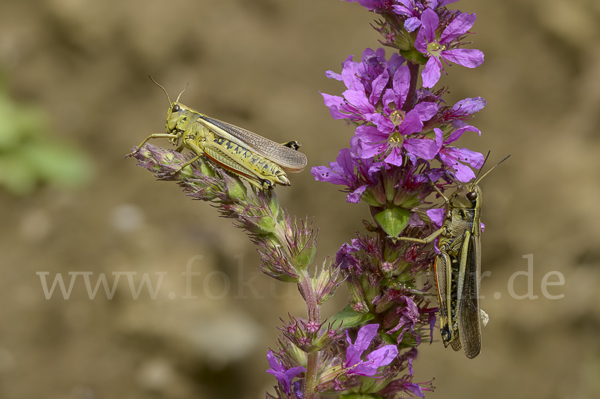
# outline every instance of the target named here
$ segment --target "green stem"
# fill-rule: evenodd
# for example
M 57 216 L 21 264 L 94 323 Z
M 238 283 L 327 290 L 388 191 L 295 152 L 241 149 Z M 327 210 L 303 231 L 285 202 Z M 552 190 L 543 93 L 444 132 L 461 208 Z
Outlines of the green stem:
M 308 321 L 310 323 L 320 323 L 320 311 L 313 288 L 311 278 L 307 271 L 305 269 L 301 274 L 299 283 L 307 305 Z M 313 399 L 315 396 L 315 390 L 317 382 L 318 361 L 319 353 L 318 351 L 314 351 L 308 354 L 307 365 L 306 380 L 304 396 L 305 399 Z

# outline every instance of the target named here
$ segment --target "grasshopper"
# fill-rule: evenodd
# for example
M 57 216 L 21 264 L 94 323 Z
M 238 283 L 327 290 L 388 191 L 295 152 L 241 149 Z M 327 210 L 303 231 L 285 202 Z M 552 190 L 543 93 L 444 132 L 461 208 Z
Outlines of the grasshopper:
M 237 126 L 207 116 L 184 105 L 179 102 L 181 92 L 175 102 L 171 102 L 167 91 L 150 77 L 150 79 L 164 91 L 169 102 L 166 123 L 166 133 L 158 133 L 149 135 L 130 155 L 137 153 L 146 142 L 155 138 L 167 138 L 177 149 L 180 153 L 185 147 L 195 153 L 194 157 L 180 166 L 174 173 L 177 173 L 203 156 L 205 156 L 221 167 L 243 178 L 258 189 L 271 189 L 277 184 L 287 186 L 291 185 L 285 171 L 295 173 L 302 171 L 307 164 L 307 159 L 304 154 L 298 151 L 300 144 L 295 141 L 280 144 Z
M 481 274 L 481 227 L 480 218 L 482 202 L 482 192 L 478 183 L 497 166 L 509 157 L 509 155 L 482 176 L 465 185 L 460 184 L 457 190 L 448 198 L 435 186 L 436 191 L 444 198 L 446 205 L 445 215 L 442 227 L 423 239 L 407 237 L 398 237 L 397 239 L 425 244 L 429 243 L 439 236 L 438 247 L 439 251 L 434 263 L 434 270 L 439 306 L 441 335 L 445 348 L 450 344 L 455 351 L 463 348 L 466 356 L 471 359 L 477 356 L 481 350 L 481 324 L 487 324 L 487 314 L 480 309 L 479 295 Z

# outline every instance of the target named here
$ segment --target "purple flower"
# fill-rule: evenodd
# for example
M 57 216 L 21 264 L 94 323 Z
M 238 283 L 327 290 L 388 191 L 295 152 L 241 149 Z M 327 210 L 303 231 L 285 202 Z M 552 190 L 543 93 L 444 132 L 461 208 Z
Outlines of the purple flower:
M 440 24 L 439 18 L 435 11 L 427 8 L 423 13 L 421 19 L 422 25 L 417 36 L 415 43 L 415 48 L 420 52 L 430 57 L 422 74 L 423 84 L 424 87 L 433 87 L 438 81 L 440 77 L 440 71 L 444 69 L 440 59 L 470 68 L 474 68 L 482 64 L 484 59 L 484 55 L 481 51 L 473 49 L 461 49 L 455 48 L 460 44 L 458 41 L 473 25 L 476 19 L 476 14 L 461 13 L 451 22 L 445 28 L 438 39 L 436 36 L 436 31 Z
M 343 69 L 341 75 L 331 71 L 326 72 L 327 77 L 341 81 L 345 84 L 348 90 L 343 93 L 343 97 L 322 93 L 325 105 L 329 107 L 333 119 L 348 119 L 355 122 L 370 121 L 370 115 L 374 114 L 382 93 L 389 81 L 390 76 L 393 76 L 399 66 L 406 60 L 395 52 L 387 62 L 384 49 L 380 48 L 375 51 L 369 48 L 363 52 L 362 61 L 358 63 L 353 61 L 353 56 L 349 56 L 343 64 Z
M 389 364 L 397 357 L 398 351 L 395 345 L 386 345 L 370 353 L 366 356 L 367 360 L 363 361 L 360 357 L 369 346 L 377 334 L 379 324 L 369 324 L 361 328 L 358 332 L 356 340 L 353 344 L 346 330 L 347 341 L 349 345 L 346 351 L 346 360 L 344 365 L 348 370 L 348 375 L 357 375 L 373 377 L 377 372 L 378 368 Z
M 267 355 L 268 362 L 271 368 L 266 371 L 274 376 L 281 385 L 285 391 L 288 395 L 290 394 L 291 382 L 298 374 L 302 372 L 306 372 L 306 369 L 304 367 L 300 366 L 287 369 L 280 363 L 274 355 L 272 350 L 270 350 Z
M 388 81 L 380 80 L 376 91 L 381 94 L 381 112 L 365 114 L 364 119 L 376 126 L 364 125 L 357 127 L 352 143 L 353 152 L 363 159 L 369 159 L 375 157 L 384 157 L 384 163 L 399 166 L 403 164 L 403 148 L 408 154 L 426 159 L 433 159 L 437 152 L 431 152 L 435 145 L 431 140 L 424 141 L 420 138 L 409 138 L 408 135 L 420 132 L 423 128 L 423 122 L 432 118 L 438 110 L 438 105 L 432 102 L 423 102 L 417 105 L 412 109 L 405 113 L 402 108 L 407 98 L 410 84 L 410 73 L 407 66 L 397 67 L 389 86 Z
M 372 183 L 372 175 L 380 168 L 370 160 L 360 161 L 353 155 L 349 149 L 341 149 L 335 163 L 330 161 L 329 167 L 321 166 L 313 167 L 310 172 L 317 181 L 326 181 L 338 185 L 345 185 L 349 188 L 350 192 L 347 197 L 347 202 L 354 203 L 358 203 L 363 193 Z
M 360 250 L 352 245 L 345 243 L 344 242 L 336 254 L 336 264 L 339 268 L 343 270 L 349 268 L 356 268 L 358 265 L 358 260 L 352 253 L 358 252 Z
M 463 164 L 463 162 L 468 164 L 477 169 L 481 168 L 485 159 L 481 153 L 475 152 L 465 148 L 458 148 L 447 145 L 458 139 L 466 131 L 473 131 L 480 134 L 479 130 L 471 126 L 466 126 L 452 132 L 447 139 L 444 139 L 442 130 L 435 128 L 436 142 L 440 148 L 438 155 L 439 160 L 448 167 L 454 171 L 456 179 L 462 182 L 470 182 L 475 176 L 472 170 L 467 166 Z

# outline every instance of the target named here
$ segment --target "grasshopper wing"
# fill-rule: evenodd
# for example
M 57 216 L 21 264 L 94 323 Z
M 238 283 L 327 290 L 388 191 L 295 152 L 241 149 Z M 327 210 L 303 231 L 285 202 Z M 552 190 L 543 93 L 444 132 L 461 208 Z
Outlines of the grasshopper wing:
M 301 172 L 307 164 L 307 159 L 304 154 L 294 149 L 275 142 L 257 134 L 234 125 L 203 115 L 197 120 L 218 135 L 232 141 L 241 146 L 251 150 L 277 164 L 286 170 L 292 172 Z
M 462 296 L 459 306 L 459 326 L 460 336 L 465 355 L 469 358 L 474 358 L 480 353 L 482 340 L 481 335 L 481 325 L 479 295 L 479 291 L 481 256 L 481 249 L 479 236 L 472 234 L 469 238 L 469 245 Z

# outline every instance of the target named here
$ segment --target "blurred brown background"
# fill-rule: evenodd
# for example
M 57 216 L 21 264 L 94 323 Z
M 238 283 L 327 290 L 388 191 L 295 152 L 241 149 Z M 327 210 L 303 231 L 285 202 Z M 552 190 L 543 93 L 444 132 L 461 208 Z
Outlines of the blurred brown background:
M 318 91 L 340 95 L 344 85 L 325 78 L 325 70 L 341 71 L 341 62 L 351 53 L 358 58 L 365 47 L 377 47 L 378 35 L 369 25 L 374 16 L 358 5 L 332 0 L 277 1 L 273 0 L 110 0 L 0 1 L 0 80 L 15 106 L 34 107 L 46 114 L 45 134 L 52 142 L 69 143 L 90 160 L 94 172 L 76 189 L 45 183 L 20 196 L 1 188 L 0 227 L 0 398 L 88 399 L 99 398 L 260 398 L 276 381 L 267 373 L 266 350 L 276 345 L 278 319 L 289 313 L 304 316 L 303 304 L 294 286 L 273 282 L 256 271 L 258 256 L 246 236 L 204 203 L 190 201 L 175 184 L 158 182 L 124 155 L 151 132 L 163 132 L 166 104 L 163 93 L 146 78 L 149 73 L 175 96 L 189 83 L 181 102 L 210 115 L 251 129 L 277 141 L 300 140 L 312 166 L 328 164 L 348 142 L 353 129 L 331 118 Z M 600 4 L 597 0 L 465 1 L 451 5 L 478 15 L 472 47 L 485 52 L 487 61 L 474 71 L 455 65 L 441 82 L 452 89 L 447 102 L 482 95 L 489 103 L 473 122 L 483 133 L 481 138 L 466 135 L 459 144 L 483 152 L 492 151 L 491 163 L 511 153 L 512 157 L 482 183 L 485 192 L 483 269 L 492 273 L 483 283 L 483 307 L 490 316 L 482 354 L 473 361 L 442 346 L 436 331 L 433 345 L 423 344 L 415 366 L 417 382 L 433 379 L 437 390 L 427 398 L 600 398 L 600 254 L 599 243 L 600 63 Z M 279 199 L 293 214 L 314 216 L 320 230 L 318 259 L 331 255 L 362 226 L 366 206 L 346 204 L 336 186 L 315 182 L 308 170 L 292 177 L 293 187 L 277 189 Z M 68 289 L 69 272 L 91 272 L 92 288 L 101 272 L 112 286 L 116 272 L 123 272 L 111 301 L 101 288 L 91 301 L 80 273 L 67 301 L 56 286 L 51 299 L 46 300 L 38 272 L 47 272 L 48 285 L 61 272 Z M 510 278 L 518 271 L 527 271 L 529 254 L 533 254 L 532 294 L 538 299 L 518 299 L 508 291 Z M 154 300 L 145 287 L 134 301 L 127 277 L 138 286 L 145 272 L 156 287 L 158 272 L 166 272 Z M 547 286 L 547 294 L 565 297 L 552 300 L 542 290 L 544 275 L 555 270 L 564 276 L 564 285 Z M 341 290 L 322 312 L 327 317 L 344 305 L 347 292 Z M 513 281 L 516 295 L 527 294 L 528 280 L 522 274 Z M 189 263 L 199 275 L 188 288 L 182 275 Z M 559 282 L 558 274 L 550 274 L 546 281 Z

